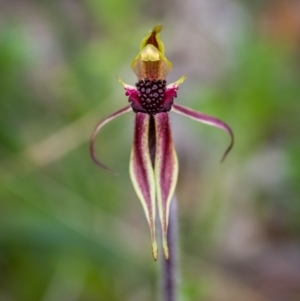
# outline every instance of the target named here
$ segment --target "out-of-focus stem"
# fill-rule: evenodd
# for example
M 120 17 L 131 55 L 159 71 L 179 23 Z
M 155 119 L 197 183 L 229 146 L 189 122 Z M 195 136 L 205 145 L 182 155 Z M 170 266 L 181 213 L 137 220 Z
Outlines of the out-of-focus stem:
M 167 260 L 162 256 L 160 257 L 161 265 L 161 281 L 162 297 L 161 295 L 163 301 L 178 301 L 178 280 L 179 276 L 178 265 L 178 235 L 177 212 L 177 200 L 174 195 L 171 205 L 169 219 L 168 231 L 168 235 L 167 240 L 168 238 L 169 254 L 169 259 Z

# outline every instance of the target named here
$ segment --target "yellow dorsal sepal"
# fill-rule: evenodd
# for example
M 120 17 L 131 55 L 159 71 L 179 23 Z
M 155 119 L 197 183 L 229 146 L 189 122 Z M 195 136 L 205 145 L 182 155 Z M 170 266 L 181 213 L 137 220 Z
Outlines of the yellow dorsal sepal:
M 146 61 L 159 61 L 160 59 L 160 55 L 159 51 L 156 47 L 151 44 L 149 44 L 145 46 L 141 52 L 140 55 L 141 60 Z
M 143 60 L 141 61 L 146 62 L 164 61 L 165 65 L 166 65 L 165 69 L 167 68 L 168 70 L 172 69 L 172 65 L 170 61 L 164 56 L 164 46 L 160 38 L 159 34 L 162 28 L 162 26 L 161 25 L 157 25 L 144 37 L 141 43 L 140 48 L 140 52 L 135 58 L 132 62 L 131 67 L 131 68 L 135 70 L 135 68 L 139 60 Z

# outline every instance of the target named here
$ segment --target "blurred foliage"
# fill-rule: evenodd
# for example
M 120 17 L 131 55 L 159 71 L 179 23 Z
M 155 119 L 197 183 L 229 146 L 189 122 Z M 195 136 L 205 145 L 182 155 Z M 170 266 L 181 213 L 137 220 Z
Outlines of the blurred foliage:
M 99 152 L 108 165 L 120 172 L 120 177 L 113 177 L 94 166 L 88 154 L 88 140 L 95 123 L 127 101 L 120 86 L 115 79 L 116 74 L 131 78 L 127 82 L 135 82 L 129 67 L 138 50 L 140 39 L 150 26 L 158 22 L 171 22 L 161 11 L 159 20 L 152 21 L 144 10 L 150 2 L 134 1 L 104 1 L 88 0 L 77 4 L 69 2 L 25 1 L 22 7 L 12 4 L 6 16 L 3 9 L 0 30 L 0 161 L 0 301 L 101 300 L 155 300 L 157 295 L 157 265 L 152 262 L 148 230 L 142 210 L 132 188 L 127 171 L 132 135 L 133 117 L 119 119 L 104 129 L 97 142 Z M 235 284 L 226 280 L 230 275 L 215 269 L 217 259 L 222 260 L 226 250 L 228 225 L 240 212 L 237 207 L 253 214 L 255 222 L 264 234 L 264 242 L 299 243 L 300 231 L 300 161 L 299 116 L 300 112 L 299 57 L 296 50 L 288 45 L 268 38 L 255 30 L 239 40 L 235 46 L 234 61 L 223 75 L 199 89 L 197 85 L 189 86 L 190 104 L 194 108 L 219 117 L 232 126 L 236 139 L 236 144 L 226 163 L 220 168 L 216 163 L 221 150 L 227 142 L 225 135 L 215 130 L 186 121 L 186 131 L 179 139 L 187 136 L 192 146 L 185 149 L 183 144 L 178 146 L 181 173 L 178 187 L 183 274 L 181 296 L 187 300 L 230 300 L 217 295 L 217 287 L 228 286 L 228 291 L 240 291 Z M 244 300 L 259 300 L 255 296 Z M 22 14 L 24 6 L 28 10 Z

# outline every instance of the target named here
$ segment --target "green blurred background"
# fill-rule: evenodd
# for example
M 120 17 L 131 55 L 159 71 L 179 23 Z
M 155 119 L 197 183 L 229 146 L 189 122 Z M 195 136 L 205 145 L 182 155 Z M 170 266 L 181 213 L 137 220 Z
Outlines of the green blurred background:
M 230 140 L 224 132 L 171 114 L 172 127 L 180 164 L 180 175 L 178 184 L 180 259 L 181 270 L 180 291 L 182 300 L 221 301 L 300 300 L 300 80 L 300 1 L 280 0 L 267 1 L 201 0 L 174 1 L 166 0 L 81 0 L 40 1 L 28 0 L 2 0 L 0 6 L 0 301 L 36 301 L 157 300 L 159 266 L 152 260 L 148 226 L 141 206 L 133 190 L 128 173 L 128 165 L 132 138 L 134 114 L 128 114 L 107 126 L 97 138 L 97 154 L 106 164 L 120 173 L 115 177 L 98 168 L 89 157 L 88 141 L 96 122 L 126 104 L 123 88 L 116 80 L 116 74 L 131 85 L 137 80 L 130 68 L 131 60 L 138 54 L 140 40 L 155 24 L 163 24 L 162 40 L 165 44 L 166 54 L 175 67 L 168 77 L 171 82 L 186 73 L 188 78 L 179 91 L 177 102 L 225 120 L 234 129 L 236 144 L 224 164 L 218 163 Z

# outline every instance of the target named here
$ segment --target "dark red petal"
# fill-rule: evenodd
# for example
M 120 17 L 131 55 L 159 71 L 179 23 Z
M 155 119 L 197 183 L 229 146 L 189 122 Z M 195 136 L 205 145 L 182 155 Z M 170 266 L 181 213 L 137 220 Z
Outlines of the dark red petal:
M 232 131 L 230 127 L 224 122 L 218 119 L 205 114 L 197 111 L 195 111 L 186 107 L 175 104 L 174 104 L 171 111 L 188 117 L 202 123 L 217 127 L 225 131 L 229 134 L 231 138 L 231 142 L 230 144 L 223 155 L 221 162 L 223 161 L 229 152 L 232 148 L 234 143 L 234 136 Z

